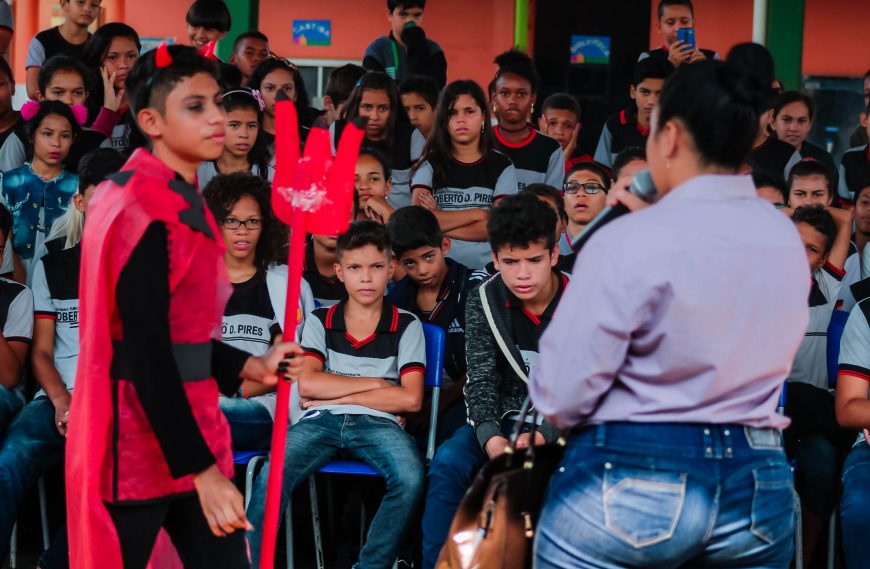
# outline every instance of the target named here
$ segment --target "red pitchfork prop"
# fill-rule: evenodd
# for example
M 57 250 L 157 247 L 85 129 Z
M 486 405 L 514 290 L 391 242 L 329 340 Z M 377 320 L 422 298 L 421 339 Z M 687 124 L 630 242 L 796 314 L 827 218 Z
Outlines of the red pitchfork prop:
M 288 265 L 289 275 L 283 331 L 283 337 L 292 341 L 295 337 L 300 290 L 304 260 L 305 233 L 334 235 L 344 232 L 348 228 L 353 207 L 353 186 L 355 166 L 364 132 L 351 122 L 344 127 L 334 161 L 332 157 L 329 131 L 319 127 L 312 127 L 306 142 L 304 156 L 300 157 L 297 116 L 294 104 L 280 95 L 275 108 L 276 169 L 272 189 L 272 206 L 277 218 L 291 227 Z M 279 380 L 277 391 L 277 405 L 271 444 L 271 453 L 266 500 L 260 568 L 269 569 L 273 568 L 278 525 L 280 499 L 282 488 L 291 381 Z

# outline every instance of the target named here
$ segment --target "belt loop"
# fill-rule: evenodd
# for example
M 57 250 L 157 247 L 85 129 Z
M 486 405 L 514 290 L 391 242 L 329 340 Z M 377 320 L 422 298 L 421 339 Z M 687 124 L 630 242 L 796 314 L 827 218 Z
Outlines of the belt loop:
M 601 448 L 605 446 L 606 442 L 605 424 L 600 424 L 596 426 L 595 437 L 595 445 L 597 448 Z

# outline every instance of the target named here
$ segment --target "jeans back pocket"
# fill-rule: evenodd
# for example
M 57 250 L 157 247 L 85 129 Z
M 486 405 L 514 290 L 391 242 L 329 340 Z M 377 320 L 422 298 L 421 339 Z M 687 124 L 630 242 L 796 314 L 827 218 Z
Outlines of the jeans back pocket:
M 685 503 L 687 479 L 686 473 L 659 471 L 606 463 L 603 485 L 603 507 L 606 527 L 613 534 L 635 548 L 647 547 L 670 539 L 674 533 Z
M 754 486 L 751 515 L 751 532 L 760 539 L 769 544 L 774 544 L 792 534 L 794 526 L 794 498 L 793 475 L 788 465 L 783 462 L 782 464 L 769 464 L 753 470 Z

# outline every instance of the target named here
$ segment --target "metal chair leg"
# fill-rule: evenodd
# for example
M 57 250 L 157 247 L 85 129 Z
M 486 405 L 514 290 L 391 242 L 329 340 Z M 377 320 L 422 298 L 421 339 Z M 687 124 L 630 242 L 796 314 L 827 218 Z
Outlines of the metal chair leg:
M 10 569 L 16 569 L 17 565 L 17 540 L 18 526 L 16 522 L 13 526 L 11 539 L 10 546 Z
M 311 507 L 311 514 L 315 546 L 316 565 L 318 569 L 324 569 L 325 565 L 322 541 L 322 536 L 320 526 L 320 521 L 316 486 L 315 477 L 313 474 L 309 479 L 309 488 Z
M 264 460 L 264 456 L 254 456 L 248 463 L 246 468 L 245 487 L 245 493 L 244 500 L 245 510 L 248 507 L 252 493 L 253 481 L 257 466 Z
M 44 477 L 40 477 L 38 481 L 38 490 L 40 514 L 41 520 L 43 544 L 43 550 L 48 550 L 50 543 L 50 537 L 47 510 L 47 494 L 46 494 Z
M 835 509 L 831 515 L 829 523 L 828 543 L 827 560 L 827 569 L 834 569 L 835 567 L 837 545 L 836 541 L 837 531 L 837 510 Z
M 800 498 L 795 490 L 794 495 L 795 521 L 795 530 L 794 534 L 795 546 L 795 569 L 803 569 L 803 550 L 802 527 L 802 520 Z
M 293 526 L 292 519 L 292 495 L 291 498 L 288 502 L 287 508 L 285 510 L 285 537 L 286 543 L 287 569 L 294 569 L 295 566 L 294 555 Z

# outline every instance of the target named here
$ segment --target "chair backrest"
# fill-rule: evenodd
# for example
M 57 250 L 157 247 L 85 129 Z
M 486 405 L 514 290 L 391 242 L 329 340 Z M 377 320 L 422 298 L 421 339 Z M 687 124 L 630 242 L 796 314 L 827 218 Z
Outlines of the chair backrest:
M 423 329 L 426 347 L 426 368 L 424 381 L 426 387 L 441 387 L 445 354 L 446 335 L 444 329 L 434 324 L 423 323 Z

